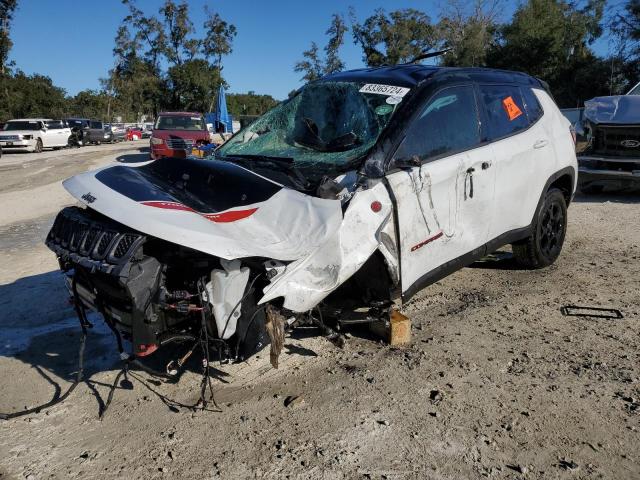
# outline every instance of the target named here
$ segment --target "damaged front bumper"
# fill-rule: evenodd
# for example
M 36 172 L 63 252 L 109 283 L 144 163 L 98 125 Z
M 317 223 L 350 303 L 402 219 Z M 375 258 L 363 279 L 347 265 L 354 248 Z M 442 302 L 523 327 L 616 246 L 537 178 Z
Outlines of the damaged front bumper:
M 274 318 L 285 318 L 290 325 L 317 316 L 324 319 L 366 306 L 387 315 L 399 280 L 399 272 L 391 198 L 381 181 L 350 185 L 349 201 L 312 197 L 270 181 L 236 165 L 217 162 L 166 159 L 139 167 L 113 166 L 79 175 L 64 182 L 64 187 L 90 208 L 69 207 L 60 212 L 48 237 L 47 246 L 57 254 L 61 268 L 69 276 L 72 296 L 86 307 L 100 312 L 111 327 L 131 339 L 136 355 L 146 355 L 175 338 L 197 338 L 205 325 L 207 334 L 228 359 L 244 359 L 273 341 L 273 333 L 282 331 L 281 321 L 274 330 Z M 219 195 L 208 199 L 211 190 Z M 193 192 L 202 192 L 196 200 Z
M 609 157 L 601 156 L 583 155 L 578 157 L 579 171 L 579 181 L 581 188 L 598 187 L 625 188 L 636 188 L 640 187 L 640 157 Z

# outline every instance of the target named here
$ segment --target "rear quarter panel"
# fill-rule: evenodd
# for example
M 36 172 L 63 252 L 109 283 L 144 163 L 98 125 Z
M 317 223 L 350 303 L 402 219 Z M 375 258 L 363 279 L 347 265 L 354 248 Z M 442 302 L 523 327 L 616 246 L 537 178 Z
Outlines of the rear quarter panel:
M 545 113 L 543 120 L 550 139 L 552 148 L 555 154 L 555 162 L 549 165 L 548 171 L 544 172 L 544 179 L 541 179 L 541 184 L 539 190 L 541 194 L 544 187 L 548 179 L 557 172 L 568 167 L 573 168 L 574 174 L 572 190 L 571 194 L 575 193 L 577 182 L 577 177 L 578 167 L 576 155 L 576 148 L 570 132 L 571 124 L 567 118 L 563 115 L 551 97 L 544 91 L 540 89 L 532 89 L 541 103 Z

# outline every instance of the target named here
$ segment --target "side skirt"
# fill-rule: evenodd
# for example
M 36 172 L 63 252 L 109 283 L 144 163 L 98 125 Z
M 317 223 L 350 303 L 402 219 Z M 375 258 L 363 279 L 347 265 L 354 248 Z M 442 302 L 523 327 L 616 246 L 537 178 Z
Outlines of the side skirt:
M 531 225 L 526 227 L 507 232 L 479 247 L 463 255 L 443 264 L 427 273 L 421 277 L 408 288 L 402 295 L 402 299 L 403 303 L 407 302 L 418 292 L 428 286 L 440 280 L 454 272 L 471 264 L 490 253 L 505 245 L 513 243 L 526 238 L 531 235 L 533 227 Z

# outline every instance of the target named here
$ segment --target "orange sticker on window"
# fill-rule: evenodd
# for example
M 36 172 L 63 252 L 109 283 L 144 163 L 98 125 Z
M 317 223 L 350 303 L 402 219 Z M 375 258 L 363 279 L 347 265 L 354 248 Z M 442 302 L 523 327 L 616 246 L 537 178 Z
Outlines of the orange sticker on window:
M 502 100 L 503 107 L 507 114 L 510 121 L 514 120 L 523 114 L 521 110 L 517 105 L 511 96 L 510 96 Z

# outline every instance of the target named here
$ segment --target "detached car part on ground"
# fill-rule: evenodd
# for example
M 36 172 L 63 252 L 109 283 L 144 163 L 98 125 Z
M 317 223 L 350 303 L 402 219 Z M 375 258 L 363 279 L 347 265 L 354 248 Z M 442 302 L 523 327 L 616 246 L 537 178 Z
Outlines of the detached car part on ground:
M 113 329 L 131 339 L 136 356 L 148 355 L 167 342 L 205 337 L 223 358 L 244 359 L 273 341 L 272 361 L 275 365 L 286 328 L 310 322 L 325 326 L 377 320 L 388 316 L 392 305 L 405 302 L 420 289 L 510 242 L 518 262 L 533 269 L 554 263 L 562 248 L 567 224 L 567 207 L 575 191 L 577 163 L 569 123 L 561 114 L 541 82 L 524 74 L 480 69 L 453 69 L 409 65 L 358 70 L 331 75 L 302 88 L 298 93 L 239 132 L 206 160 L 162 158 L 140 166 L 116 165 L 71 177 L 63 186 L 87 207 L 61 210 L 46 241 L 58 257 L 74 298 L 85 308 L 99 310 Z
M 582 120 L 578 125 L 577 131 L 585 140 L 585 145 L 578 152 L 580 187 L 584 193 L 598 193 L 607 188 L 617 189 L 640 188 L 640 87 L 636 86 L 629 94 L 621 96 L 598 97 L 586 102 Z

